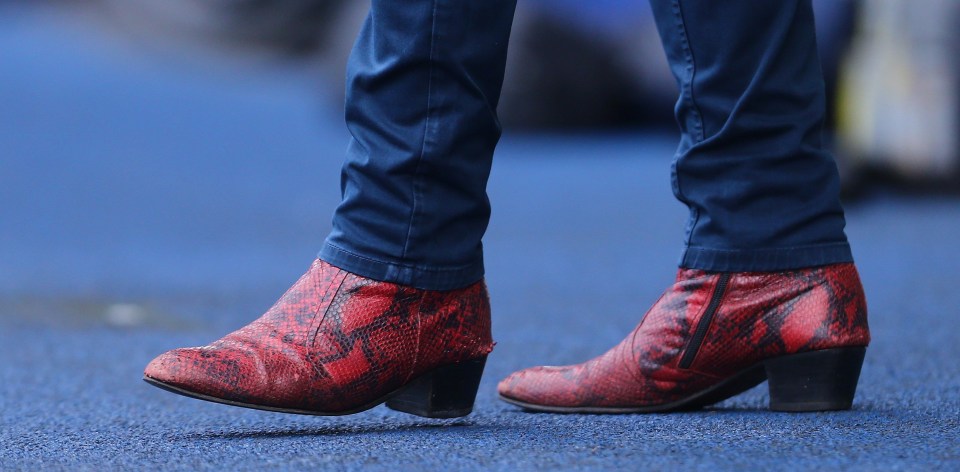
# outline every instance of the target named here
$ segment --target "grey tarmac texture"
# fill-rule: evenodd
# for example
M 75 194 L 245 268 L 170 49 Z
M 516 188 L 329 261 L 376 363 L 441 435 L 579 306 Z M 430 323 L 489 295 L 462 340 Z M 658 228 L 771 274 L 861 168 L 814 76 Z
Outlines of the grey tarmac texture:
M 686 211 L 672 199 L 667 178 L 675 138 L 655 135 L 567 136 L 507 136 L 498 153 L 490 183 L 494 214 L 485 243 L 497 346 L 489 361 L 474 414 L 459 420 L 429 421 L 379 407 L 351 417 L 303 417 L 231 408 L 172 395 L 141 382 L 142 367 L 155 355 L 169 348 L 206 343 L 258 316 L 307 267 L 329 226 L 328 217 L 337 200 L 337 170 L 347 136 L 339 119 L 316 112 L 308 82 L 257 69 L 244 78 L 187 73 L 114 46 L 108 39 L 87 31 L 27 16 L 0 31 L 0 100 L 0 150 L 0 367 L 0 470 L 402 470 L 425 469 L 464 470 L 960 470 L 960 272 L 960 207 L 956 200 L 882 195 L 848 207 L 848 230 L 867 291 L 874 341 L 868 352 L 853 411 L 794 415 L 766 411 L 766 384 L 707 410 L 681 414 L 613 416 L 530 414 L 496 400 L 495 383 L 511 371 L 532 365 L 581 362 L 621 340 L 674 277 Z

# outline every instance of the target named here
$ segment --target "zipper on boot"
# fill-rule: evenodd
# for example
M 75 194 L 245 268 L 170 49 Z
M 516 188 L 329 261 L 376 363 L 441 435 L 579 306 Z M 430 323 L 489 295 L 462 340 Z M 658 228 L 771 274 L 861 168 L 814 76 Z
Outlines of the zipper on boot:
M 679 363 L 679 367 L 684 369 L 689 368 L 696 356 L 704 340 L 713 317 L 718 309 L 727 285 L 731 277 L 731 273 L 722 273 L 714 290 L 706 311 L 699 321 L 693 336 L 690 341 Z

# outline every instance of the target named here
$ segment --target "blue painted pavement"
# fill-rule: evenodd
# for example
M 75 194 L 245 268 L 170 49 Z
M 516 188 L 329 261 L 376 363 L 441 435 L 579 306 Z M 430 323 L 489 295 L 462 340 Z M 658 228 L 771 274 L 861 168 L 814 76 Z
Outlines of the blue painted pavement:
M 340 119 L 317 101 L 313 83 L 296 68 L 241 67 L 236 74 L 170 66 L 115 44 L 109 37 L 66 23 L 24 15 L 6 19 L 0 38 L 0 470 L 452 469 L 457 470 L 611 469 L 696 470 L 737 469 L 960 470 L 960 289 L 959 203 L 955 200 L 882 195 L 848 208 L 849 231 L 868 294 L 874 341 L 867 356 L 854 411 L 824 414 L 768 413 L 765 385 L 704 411 L 665 415 L 581 416 L 524 413 L 495 399 L 494 383 L 513 370 L 535 364 L 577 362 L 602 352 L 628 332 L 674 276 L 685 212 L 668 191 L 668 166 L 675 138 L 640 134 L 601 136 L 508 136 L 499 150 L 489 188 L 495 211 L 485 243 L 497 347 L 489 362 L 474 414 L 462 420 L 430 421 L 379 408 L 354 416 L 334 418 L 301 417 L 231 408 L 174 396 L 141 382 L 142 367 L 155 355 L 172 347 L 205 343 L 257 317 L 307 267 L 326 232 L 338 193 L 337 170 L 347 137 Z

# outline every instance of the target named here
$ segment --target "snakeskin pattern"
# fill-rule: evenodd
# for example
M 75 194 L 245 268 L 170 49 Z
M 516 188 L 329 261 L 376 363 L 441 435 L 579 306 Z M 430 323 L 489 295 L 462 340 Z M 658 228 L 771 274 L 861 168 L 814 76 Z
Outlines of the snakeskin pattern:
M 531 405 L 565 408 L 640 408 L 673 403 L 690 397 L 765 359 L 808 351 L 841 347 L 866 346 L 870 339 L 865 301 L 860 280 L 853 263 L 777 273 L 729 273 L 725 290 L 717 294 L 719 301 L 701 346 L 694 346 L 691 339 L 722 278 L 721 274 L 685 269 L 679 271 L 676 281 L 651 308 L 628 337 L 603 355 L 578 365 L 558 367 L 534 367 L 514 373 L 500 383 L 498 389 L 503 397 Z M 681 368 L 680 361 L 687 349 L 695 349 L 696 355 L 688 368 Z
M 424 373 L 439 367 L 486 356 L 492 349 L 489 301 L 485 285 L 482 281 L 462 289 L 442 292 L 421 290 L 363 278 L 319 260 L 259 319 L 207 346 L 172 350 L 154 359 L 145 370 L 146 377 L 189 392 L 238 403 L 281 409 L 333 414 L 364 408 Z

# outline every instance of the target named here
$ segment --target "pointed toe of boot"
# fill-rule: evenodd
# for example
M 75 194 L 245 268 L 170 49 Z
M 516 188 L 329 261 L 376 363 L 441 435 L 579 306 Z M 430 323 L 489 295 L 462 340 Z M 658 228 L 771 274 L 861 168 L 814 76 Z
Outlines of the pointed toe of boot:
M 574 366 L 539 366 L 525 369 L 514 373 L 503 379 L 498 385 L 498 391 L 500 398 L 507 402 L 520 406 L 529 410 L 564 412 L 579 405 L 575 394 L 578 389 L 576 383 L 572 381 L 578 373 Z
M 214 395 L 224 390 L 222 378 L 209 368 L 215 364 L 209 362 L 213 351 L 203 348 L 181 348 L 165 352 L 154 359 L 147 365 L 144 371 L 144 380 L 150 383 L 174 392 L 193 396 Z
M 521 370 L 511 374 L 499 382 L 498 387 L 498 393 L 503 397 L 520 401 L 531 401 L 536 399 L 541 392 L 537 387 L 542 383 L 539 380 L 539 372 L 550 367 L 534 367 Z
M 497 390 L 500 397 L 509 400 L 525 401 L 529 396 L 526 387 L 529 384 L 525 381 L 528 369 L 515 372 L 503 379 L 498 383 Z
M 180 353 L 187 349 L 177 349 L 165 352 L 155 358 L 148 364 L 144 370 L 144 379 L 171 385 L 175 385 L 185 369 Z

